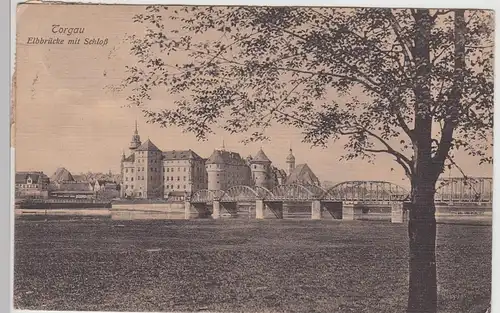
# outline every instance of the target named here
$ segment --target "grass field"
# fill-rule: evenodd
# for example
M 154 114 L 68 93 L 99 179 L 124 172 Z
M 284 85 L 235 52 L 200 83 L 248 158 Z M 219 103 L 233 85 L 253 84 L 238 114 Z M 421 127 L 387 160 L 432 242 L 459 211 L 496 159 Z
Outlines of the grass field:
M 296 220 L 232 221 L 195 220 L 187 221 L 114 221 L 109 220 L 33 221 L 17 219 L 15 227 L 15 259 L 14 304 L 19 309 L 129 311 L 197 311 L 201 310 L 239 312 L 404 312 L 407 294 L 407 231 L 402 224 L 360 221 L 353 222 Z M 491 227 L 468 225 L 438 225 L 438 240 L 439 313 L 484 312 L 490 300 L 491 264 Z

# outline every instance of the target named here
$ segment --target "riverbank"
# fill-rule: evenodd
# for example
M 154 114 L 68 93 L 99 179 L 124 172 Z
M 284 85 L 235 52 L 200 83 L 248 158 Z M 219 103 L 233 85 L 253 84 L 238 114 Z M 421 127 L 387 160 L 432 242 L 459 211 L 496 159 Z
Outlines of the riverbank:
M 407 232 L 405 225 L 386 222 L 360 221 L 343 222 L 300 220 L 223 221 L 205 220 L 152 221 L 76 220 L 66 223 L 55 221 L 29 221 L 17 219 L 15 227 L 14 305 L 20 309 L 107 311 L 195 311 L 201 310 L 235 312 L 400 312 L 405 310 L 407 294 L 407 261 L 408 255 Z M 491 264 L 491 227 L 467 225 L 438 225 L 439 313 L 484 312 L 490 300 Z

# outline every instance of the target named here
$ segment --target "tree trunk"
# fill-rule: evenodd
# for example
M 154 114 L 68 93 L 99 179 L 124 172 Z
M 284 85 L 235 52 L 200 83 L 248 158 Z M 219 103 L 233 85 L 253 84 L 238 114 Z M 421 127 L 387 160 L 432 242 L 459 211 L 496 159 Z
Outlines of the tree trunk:
M 410 255 L 409 260 L 409 291 L 407 313 L 435 313 L 437 308 L 437 283 L 435 249 L 436 229 L 434 195 L 435 194 L 436 172 L 433 162 L 431 145 L 432 137 L 432 99 L 430 89 L 431 64 L 430 59 L 430 35 L 433 22 L 428 10 L 414 10 L 414 14 L 416 29 L 413 52 L 416 67 L 414 92 L 416 101 L 414 106 L 415 122 L 413 135 L 414 161 L 414 168 L 412 180 L 412 202 L 408 227 Z
M 416 183 L 413 194 L 408 227 L 410 255 L 409 256 L 409 282 L 408 313 L 435 313 L 437 309 L 437 288 L 436 265 L 435 249 L 436 231 L 435 208 L 434 200 L 435 186 L 435 181 L 421 181 Z

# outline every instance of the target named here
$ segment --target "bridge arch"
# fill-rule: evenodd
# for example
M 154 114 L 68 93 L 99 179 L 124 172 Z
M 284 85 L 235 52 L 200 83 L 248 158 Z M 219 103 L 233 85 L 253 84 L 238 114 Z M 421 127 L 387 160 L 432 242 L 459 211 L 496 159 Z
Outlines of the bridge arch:
M 242 185 L 236 185 L 238 186 L 233 186 L 226 190 L 220 198 L 220 202 L 228 202 L 249 201 L 254 201 L 257 199 L 261 198 L 259 193 L 255 190 L 248 186 Z
M 307 185 L 302 185 L 310 191 L 311 191 L 314 196 L 315 197 L 319 199 L 323 198 L 326 193 L 327 195 L 327 191 L 326 189 L 319 186 L 310 184 L 305 184 Z
M 254 189 L 258 194 L 260 198 L 261 199 L 272 198 L 273 196 L 272 192 L 268 189 L 264 187 L 258 186 L 254 186 Z
M 323 198 L 330 200 L 341 201 L 353 201 L 376 202 L 385 202 L 392 201 L 396 199 L 403 199 L 408 197 L 409 193 L 405 188 L 393 183 L 385 181 L 346 181 L 337 184 L 328 189 Z
M 304 185 L 294 184 L 287 184 L 283 185 L 279 185 L 274 187 L 271 191 L 273 200 L 285 200 L 298 201 L 303 200 L 305 201 L 313 199 L 316 197 L 315 193 Z
M 213 201 L 216 196 L 214 191 L 211 191 L 207 189 L 201 189 L 203 190 L 199 190 L 192 194 L 190 201 L 192 203 L 208 203 Z

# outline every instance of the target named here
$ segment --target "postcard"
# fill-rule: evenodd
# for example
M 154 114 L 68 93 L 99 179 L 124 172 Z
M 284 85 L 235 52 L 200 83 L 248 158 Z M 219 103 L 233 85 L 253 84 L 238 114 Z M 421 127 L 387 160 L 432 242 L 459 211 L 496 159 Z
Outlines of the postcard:
M 15 69 L 13 88 L 12 143 L 15 149 L 14 307 L 23 310 L 172 312 L 372 312 L 445 313 L 490 311 L 491 298 L 493 162 L 494 11 L 473 9 L 218 6 L 61 4 L 63 3 L 24 3 L 17 6 Z

